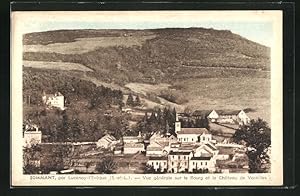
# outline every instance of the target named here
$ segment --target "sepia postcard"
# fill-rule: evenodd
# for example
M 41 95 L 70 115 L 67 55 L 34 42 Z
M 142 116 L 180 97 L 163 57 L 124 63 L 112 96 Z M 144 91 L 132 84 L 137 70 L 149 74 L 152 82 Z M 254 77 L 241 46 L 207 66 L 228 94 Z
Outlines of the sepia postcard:
M 65 11 L 12 11 L 11 16 L 11 63 L 11 186 L 169 186 L 279 186 L 283 184 L 283 153 L 282 20 L 282 12 L 269 10 L 250 11 Z

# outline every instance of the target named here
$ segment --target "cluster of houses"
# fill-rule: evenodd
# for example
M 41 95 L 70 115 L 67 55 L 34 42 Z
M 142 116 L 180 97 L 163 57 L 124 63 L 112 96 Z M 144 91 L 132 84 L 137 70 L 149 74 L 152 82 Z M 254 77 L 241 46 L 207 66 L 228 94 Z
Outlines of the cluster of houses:
M 222 146 L 233 148 L 242 148 L 242 146 L 235 144 L 229 144 L 226 142 L 221 144 L 214 140 L 212 134 L 205 128 L 182 128 L 178 115 L 176 115 L 175 130 L 176 135 L 167 134 L 163 135 L 158 132 L 153 133 L 148 142 L 146 143 L 140 133 L 138 136 L 125 136 L 120 140 L 116 140 L 112 135 L 106 135 L 97 141 L 97 147 L 109 148 L 114 151 L 114 154 L 133 154 L 141 152 L 144 152 L 148 158 L 147 164 L 152 167 L 157 172 L 168 172 L 172 173 L 185 172 L 216 172 L 216 164 L 218 160 L 228 160 L 230 157 L 228 152 L 223 150 Z M 214 118 L 217 122 L 224 117 Z M 248 123 L 249 121 L 246 117 L 243 122 Z M 216 115 L 216 110 L 211 113 Z M 242 114 L 242 111 L 236 114 Z
M 206 118 L 210 120 L 210 121 L 214 123 L 227 124 L 237 124 L 241 125 L 242 124 L 246 124 L 250 122 L 250 119 L 244 110 L 197 110 L 191 114 L 183 113 L 178 114 L 180 115 L 181 119 L 189 120 L 193 120 L 201 118 Z
M 126 154 L 134 154 L 142 152 L 148 157 L 147 165 L 151 166 L 156 172 L 167 172 L 171 173 L 188 172 L 216 172 L 216 165 L 218 160 L 225 160 L 229 159 L 228 153 L 220 148 L 221 144 L 214 140 L 212 134 L 205 128 L 182 128 L 179 116 L 182 118 L 190 118 L 191 116 L 181 113 L 176 115 L 175 130 L 176 135 L 167 134 L 163 135 L 158 132 L 153 133 L 149 140 L 146 142 L 140 132 L 138 136 L 124 136 L 119 140 L 110 134 L 106 134 L 96 142 L 97 147 L 112 150 L 115 155 Z M 214 110 L 210 111 L 195 111 L 192 115 L 192 118 L 206 118 L 213 123 L 226 124 L 248 124 L 251 120 L 243 110 L 230 111 L 226 110 Z M 35 144 L 41 143 L 42 139 L 42 133 L 36 125 L 27 125 L 23 127 L 23 132 L 24 146 L 29 147 Z M 47 94 L 43 93 L 42 99 L 44 104 L 49 108 L 58 108 L 64 111 L 65 107 L 65 98 L 61 93 L 57 92 L 53 94 Z M 131 109 L 126 108 L 121 111 L 125 113 L 130 113 Z

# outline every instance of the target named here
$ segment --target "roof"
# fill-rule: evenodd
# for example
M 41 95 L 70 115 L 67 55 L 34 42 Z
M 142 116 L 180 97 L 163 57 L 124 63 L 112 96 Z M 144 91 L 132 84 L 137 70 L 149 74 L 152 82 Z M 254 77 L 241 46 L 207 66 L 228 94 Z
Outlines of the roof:
M 192 151 L 195 147 L 190 145 L 182 145 L 178 148 L 179 152 L 181 150 L 188 150 Z
M 116 138 L 113 136 L 109 134 L 106 134 L 106 135 L 99 139 L 98 142 L 99 140 L 102 141 L 104 140 L 109 142 L 116 141 Z
M 208 133 L 208 130 L 205 128 L 181 128 L 181 131 L 177 132 L 177 134 L 200 134 L 200 135 L 204 133 Z
M 161 151 L 164 149 L 161 147 L 154 147 L 148 146 L 147 149 L 147 151 Z
M 217 114 L 222 115 L 238 115 L 239 114 L 241 110 L 216 110 Z
M 149 160 L 167 160 L 168 159 L 167 156 L 163 156 L 159 157 L 149 157 Z
M 209 143 L 204 144 L 213 150 L 217 150 L 217 148 L 213 145 Z
M 180 151 L 181 152 L 176 151 L 174 151 L 176 152 L 172 151 L 168 154 L 171 155 L 188 155 L 192 152 Z
M 209 160 L 212 158 L 210 157 L 192 157 L 191 160 Z
M 129 140 L 136 139 L 140 139 L 140 137 L 138 136 L 123 136 L 123 140 Z
M 141 143 L 125 143 L 124 146 L 124 148 L 142 148 L 145 146 Z

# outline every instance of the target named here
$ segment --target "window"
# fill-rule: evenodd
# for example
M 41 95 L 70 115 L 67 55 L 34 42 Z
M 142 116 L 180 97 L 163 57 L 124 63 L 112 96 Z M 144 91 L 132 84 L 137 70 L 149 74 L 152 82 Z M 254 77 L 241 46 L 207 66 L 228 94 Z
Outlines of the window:
M 174 160 L 174 155 L 172 157 Z
M 183 157 L 185 161 L 186 157 L 186 156 Z
M 156 165 L 158 165 L 158 162 L 156 162 Z
M 152 161 L 151 165 L 153 166 L 154 164 Z
M 207 162 L 205 162 L 205 165 L 207 165 Z
M 193 165 L 195 165 L 195 162 L 193 162 Z
M 166 162 L 164 162 L 164 165 L 166 165 Z
M 174 165 L 174 162 L 171 162 L 172 166 Z
M 200 165 L 202 165 L 202 162 L 200 162 Z
M 193 141 L 193 137 L 191 140 Z

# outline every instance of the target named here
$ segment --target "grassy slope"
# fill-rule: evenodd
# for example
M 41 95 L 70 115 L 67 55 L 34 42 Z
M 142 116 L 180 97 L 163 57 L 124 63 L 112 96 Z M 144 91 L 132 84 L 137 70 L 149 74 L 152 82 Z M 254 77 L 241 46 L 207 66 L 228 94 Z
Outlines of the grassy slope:
M 190 99 L 182 107 L 188 106 L 201 109 L 238 109 L 250 107 L 257 111 L 250 115 L 254 117 L 260 116 L 269 121 L 270 105 L 269 100 L 270 96 L 269 91 L 270 87 L 268 71 L 261 71 L 270 69 L 269 48 L 245 39 L 228 31 L 221 31 L 199 28 L 192 28 L 188 29 L 163 29 L 139 31 L 131 30 L 76 30 L 43 32 L 24 35 L 24 45 L 42 45 L 49 48 L 53 43 L 63 44 L 65 48 L 72 47 L 78 38 L 84 38 L 79 41 L 101 37 L 102 40 L 109 37 L 109 40 L 123 40 L 122 44 L 112 43 L 108 46 L 99 42 L 97 46 L 87 52 L 83 49 L 83 53 L 71 54 L 63 54 L 55 52 L 24 52 L 24 60 L 57 61 L 78 63 L 94 70 L 93 74 L 89 72 L 84 75 L 85 79 L 90 79 L 99 83 L 104 82 L 108 84 L 113 83 L 115 88 L 127 90 L 124 86 L 129 83 L 133 83 L 135 90 L 141 88 L 146 92 L 154 93 L 158 95 L 161 88 L 145 88 L 145 83 L 158 85 L 162 82 L 173 85 L 176 91 L 176 95 Z M 136 44 L 123 42 L 136 39 Z M 139 42 L 142 36 L 148 37 Z

